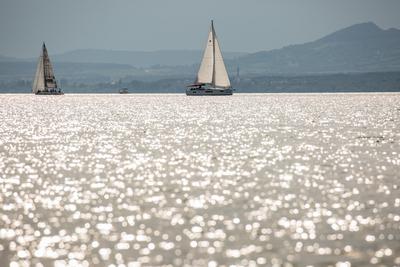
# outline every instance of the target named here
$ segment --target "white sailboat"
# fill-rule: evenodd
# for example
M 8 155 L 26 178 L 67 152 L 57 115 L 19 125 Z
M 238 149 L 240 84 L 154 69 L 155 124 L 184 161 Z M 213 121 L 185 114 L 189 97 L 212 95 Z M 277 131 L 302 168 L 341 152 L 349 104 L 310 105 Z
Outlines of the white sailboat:
M 219 44 L 214 27 L 212 20 L 211 22 L 211 26 L 208 37 L 206 46 L 201 64 L 198 73 L 197 78 L 194 84 L 187 87 L 186 92 L 187 95 L 232 95 L 233 91 L 230 82 L 223 59 Z
M 32 88 L 32 93 L 39 95 L 64 95 L 60 88 L 58 88 L 56 79 L 55 78 L 53 68 L 46 48 L 45 43 L 43 43 L 42 50 L 40 55 Z

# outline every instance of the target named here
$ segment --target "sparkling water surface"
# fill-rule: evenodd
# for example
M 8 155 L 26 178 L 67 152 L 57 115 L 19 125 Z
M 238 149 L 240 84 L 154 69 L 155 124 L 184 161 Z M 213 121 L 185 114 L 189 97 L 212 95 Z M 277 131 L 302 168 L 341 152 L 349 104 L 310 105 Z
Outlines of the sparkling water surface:
M 400 266 L 400 94 L 239 94 L 229 97 L 189 97 L 182 95 L 68 95 L 60 96 L 0 95 L 0 266 L 228 266 L 328 266 L 337 267 L 360 266 Z

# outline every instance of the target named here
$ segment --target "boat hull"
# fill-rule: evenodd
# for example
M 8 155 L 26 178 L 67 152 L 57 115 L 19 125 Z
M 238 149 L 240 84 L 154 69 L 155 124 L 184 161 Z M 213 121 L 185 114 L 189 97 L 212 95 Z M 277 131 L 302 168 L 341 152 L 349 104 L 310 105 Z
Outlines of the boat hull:
M 65 95 L 63 94 L 65 93 L 56 91 L 54 92 L 38 92 L 34 94 L 36 95 Z
M 129 92 L 127 88 L 124 88 L 119 90 L 119 94 L 128 94 Z
M 229 88 L 230 89 L 224 89 L 212 88 L 206 89 L 200 88 L 202 89 L 196 88 L 190 88 L 186 89 L 186 95 L 191 96 L 198 96 L 211 95 L 216 96 L 231 95 L 233 94 L 233 90 Z

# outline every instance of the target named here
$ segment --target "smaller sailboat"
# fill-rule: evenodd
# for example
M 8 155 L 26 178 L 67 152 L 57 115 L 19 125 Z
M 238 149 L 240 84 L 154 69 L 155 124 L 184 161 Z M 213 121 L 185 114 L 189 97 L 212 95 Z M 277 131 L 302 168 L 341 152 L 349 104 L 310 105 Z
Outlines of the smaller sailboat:
M 207 45 L 206 46 L 201 64 L 198 73 L 197 78 L 194 84 L 187 86 L 186 95 L 232 95 L 233 92 L 223 59 L 219 44 L 214 27 L 213 21 L 211 21 L 211 26 L 207 41 Z
M 58 88 L 56 79 L 55 78 L 53 69 L 47 50 L 45 43 L 43 43 L 41 54 L 38 63 L 34 80 L 32 88 L 32 92 L 37 95 L 64 95 L 60 88 Z
M 128 94 L 129 92 L 128 88 L 121 88 L 123 89 L 119 89 L 119 94 Z

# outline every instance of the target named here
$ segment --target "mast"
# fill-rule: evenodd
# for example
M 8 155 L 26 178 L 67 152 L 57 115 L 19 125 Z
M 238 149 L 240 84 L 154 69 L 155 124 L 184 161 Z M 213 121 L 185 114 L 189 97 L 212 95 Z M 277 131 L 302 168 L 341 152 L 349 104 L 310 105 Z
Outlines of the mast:
M 45 58 L 45 54 L 46 54 L 48 53 L 45 53 L 46 49 L 45 42 L 43 42 L 42 48 L 42 52 L 43 58 L 42 56 L 43 64 L 43 73 L 44 85 L 44 89 L 45 91 L 49 90 L 47 88 L 47 81 L 46 77 L 47 77 L 46 73 L 47 67 L 46 69 Z
M 216 86 L 215 83 L 216 70 L 215 65 L 215 31 L 214 27 L 213 20 L 211 20 L 212 39 L 213 49 L 213 69 L 212 82 L 212 86 L 214 87 Z

